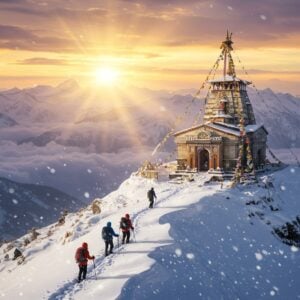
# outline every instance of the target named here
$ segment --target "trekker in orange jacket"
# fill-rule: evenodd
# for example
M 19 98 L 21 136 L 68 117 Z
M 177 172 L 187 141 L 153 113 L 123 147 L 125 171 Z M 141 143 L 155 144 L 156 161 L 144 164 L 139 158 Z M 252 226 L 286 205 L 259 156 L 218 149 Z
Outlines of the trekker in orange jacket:
M 75 259 L 78 264 L 79 268 L 78 281 L 79 282 L 86 279 L 88 260 L 88 259 L 93 260 L 95 259 L 95 256 L 90 256 L 88 248 L 88 244 L 85 242 L 84 242 L 81 247 L 80 247 L 76 250 Z
M 120 223 L 120 229 L 121 229 L 123 234 L 122 239 L 122 244 L 124 244 L 126 239 L 126 243 L 129 243 L 130 237 L 130 229 L 134 230 L 134 227 L 132 226 L 132 222 L 128 213 L 127 215 L 126 213 L 125 217 L 122 217 Z

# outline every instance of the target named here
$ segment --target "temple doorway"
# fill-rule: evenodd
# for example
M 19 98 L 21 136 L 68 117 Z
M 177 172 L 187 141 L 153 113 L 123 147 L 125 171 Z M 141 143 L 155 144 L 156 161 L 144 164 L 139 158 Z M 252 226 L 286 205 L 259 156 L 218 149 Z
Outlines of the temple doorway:
M 208 150 L 204 149 L 203 149 L 198 152 L 198 171 L 208 171 L 209 169 L 209 154 Z

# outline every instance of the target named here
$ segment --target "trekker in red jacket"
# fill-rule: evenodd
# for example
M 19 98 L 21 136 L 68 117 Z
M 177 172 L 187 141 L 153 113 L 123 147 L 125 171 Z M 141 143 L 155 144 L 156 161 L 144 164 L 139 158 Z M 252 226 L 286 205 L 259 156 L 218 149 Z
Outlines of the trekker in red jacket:
M 86 279 L 88 260 L 88 259 L 93 260 L 95 259 L 95 256 L 90 256 L 88 249 L 88 245 L 85 241 L 80 248 L 79 246 L 79 248 L 76 251 L 75 257 L 76 261 L 77 262 L 79 267 L 78 282 L 79 282 L 83 279 L 84 280 Z M 81 278 L 82 276 L 82 279 Z
M 130 237 L 130 229 L 134 230 L 134 226 L 133 228 L 132 223 L 129 214 L 126 214 L 125 217 L 122 217 L 120 223 L 120 229 L 121 229 L 123 234 L 122 239 L 122 244 L 124 244 L 126 239 L 126 243 L 129 243 Z

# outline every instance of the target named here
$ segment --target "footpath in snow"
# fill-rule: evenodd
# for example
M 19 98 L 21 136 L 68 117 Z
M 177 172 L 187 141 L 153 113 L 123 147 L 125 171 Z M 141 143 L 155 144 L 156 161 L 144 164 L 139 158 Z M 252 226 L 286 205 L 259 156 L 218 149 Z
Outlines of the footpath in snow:
M 129 278 L 139 274 L 148 269 L 155 261 L 149 257 L 149 254 L 159 247 L 173 243 L 173 240 L 169 237 L 170 224 L 160 224 L 159 220 L 163 215 L 181 209 L 185 209 L 192 203 L 199 201 L 199 194 L 192 196 L 194 189 L 199 191 L 199 185 L 207 177 L 203 176 L 198 181 L 192 184 L 188 183 L 180 185 L 165 183 L 157 184 L 151 183 L 157 192 L 158 198 L 154 209 L 147 209 L 147 200 L 142 201 L 145 208 L 133 215 L 133 222 L 135 229 L 135 234 L 132 238 L 132 243 L 120 246 L 113 255 L 105 258 L 102 255 L 96 262 L 97 265 L 96 270 L 90 269 L 90 280 L 74 286 L 74 282 L 65 284 L 48 298 L 52 299 L 82 299 L 87 296 L 90 299 L 116 299 L 119 295 L 123 286 Z M 216 189 L 211 187 L 205 187 L 201 195 L 205 196 L 213 194 Z M 141 192 L 145 193 L 145 187 Z

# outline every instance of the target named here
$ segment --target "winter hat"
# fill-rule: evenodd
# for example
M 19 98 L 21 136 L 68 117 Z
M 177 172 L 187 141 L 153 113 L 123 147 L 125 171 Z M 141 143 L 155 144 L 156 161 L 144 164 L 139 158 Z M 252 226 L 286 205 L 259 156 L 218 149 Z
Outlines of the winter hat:
M 83 248 L 87 249 L 88 247 L 88 245 L 85 241 L 82 245 Z
M 111 227 L 111 222 L 107 222 L 107 227 Z
M 125 216 L 128 220 L 130 218 L 129 214 L 125 214 Z

